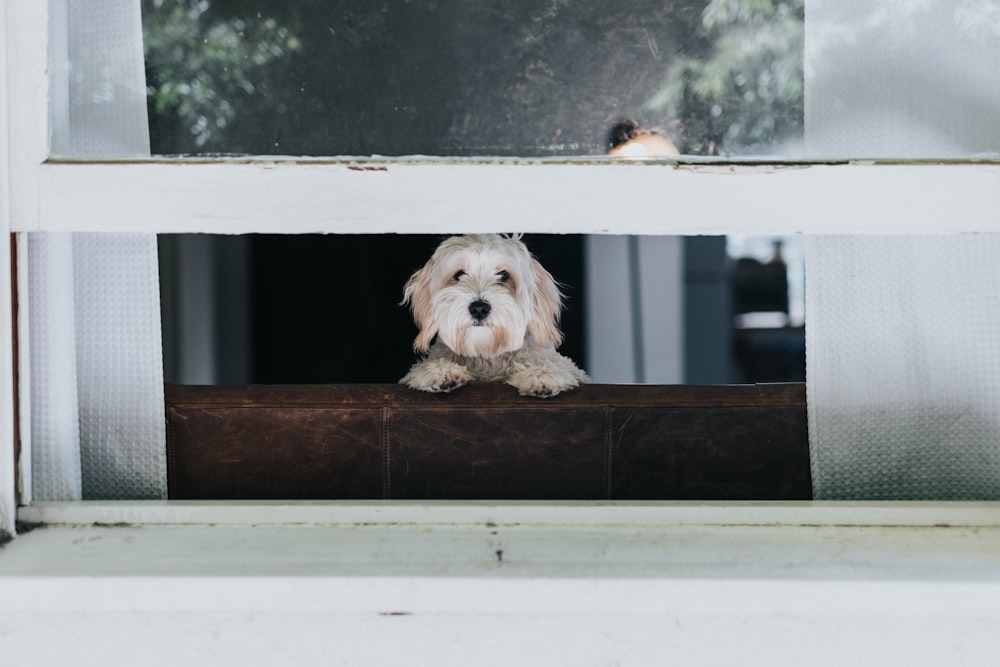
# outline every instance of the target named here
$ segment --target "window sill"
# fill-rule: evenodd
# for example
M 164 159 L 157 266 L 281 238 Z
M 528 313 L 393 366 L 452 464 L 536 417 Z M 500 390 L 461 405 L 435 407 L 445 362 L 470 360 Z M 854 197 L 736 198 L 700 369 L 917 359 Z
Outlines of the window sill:
M 19 509 L 18 518 L 22 524 L 51 526 L 132 525 L 225 525 L 404 526 L 478 526 L 489 525 L 551 527 L 571 526 L 631 528 L 692 526 L 871 527 L 971 527 L 1000 528 L 1000 501 L 939 502 L 921 501 L 739 501 L 407 501 L 403 500 L 343 501 L 252 501 L 105 501 L 37 502 Z
M 823 664 L 846 664 L 864 654 L 871 664 L 956 664 L 955 657 L 982 664 L 999 651 L 1000 503 L 453 503 L 378 502 L 98 502 L 37 504 L 20 510 L 21 521 L 43 523 L 0 550 L 0 628 L 11 664 L 97 664 L 112 645 L 122 664 L 194 664 L 212 654 L 214 664 L 266 664 L 295 655 L 335 657 L 348 663 L 388 664 L 434 654 L 434 664 L 658 664 L 667 653 L 678 662 L 761 664 L 798 664 L 807 653 Z

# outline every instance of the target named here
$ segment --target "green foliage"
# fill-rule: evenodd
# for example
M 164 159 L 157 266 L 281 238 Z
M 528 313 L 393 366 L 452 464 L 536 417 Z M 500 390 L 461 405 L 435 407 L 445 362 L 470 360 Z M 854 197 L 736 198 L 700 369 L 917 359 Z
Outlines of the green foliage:
M 147 84 L 151 121 L 168 119 L 174 123 L 174 145 L 199 150 L 229 150 L 221 141 L 224 131 L 237 116 L 237 110 L 248 104 L 270 106 L 277 104 L 267 89 L 267 69 L 289 54 L 299 50 L 302 45 L 295 35 L 272 18 L 258 16 L 248 19 L 213 16 L 208 0 L 145 0 L 144 5 L 144 43 L 146 55 Z
M 683 138 L 682 152 L 694 154 L 750 154 L 774 151 L 780 142 L 801 136 L 803 113 L 803 34 L 804 0 L 711 0 L 702 12 L 701 31 L 712 47 L 704 58 L 683 57 L 672 62 L 662 88 L 646 105 L 679 120 Z

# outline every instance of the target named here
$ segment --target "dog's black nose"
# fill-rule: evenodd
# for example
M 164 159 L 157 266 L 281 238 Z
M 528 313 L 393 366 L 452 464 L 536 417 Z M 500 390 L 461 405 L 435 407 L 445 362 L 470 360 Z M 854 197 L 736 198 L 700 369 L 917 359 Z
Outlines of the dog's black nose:
M 489 303 L 483 300 L 478 300 L 473 302 L 469 306 L 469 311 L 474 320 L 479 321 L 484 320 L 489 314 L 491 310 L 491 307 Z

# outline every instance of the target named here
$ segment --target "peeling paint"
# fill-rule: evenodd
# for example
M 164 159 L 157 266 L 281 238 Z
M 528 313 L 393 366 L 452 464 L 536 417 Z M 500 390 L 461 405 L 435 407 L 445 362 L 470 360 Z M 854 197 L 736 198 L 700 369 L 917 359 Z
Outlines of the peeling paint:
M 320 157 L 298 156 L 230 155 L 163 155 L 148 157 L 109 158 L 77 158 L 55 157 L 45 160 L 44 164 L 49 166 L 72 165 L 108 166 L 113 165 L 252 165 L 269 167 L 300 165 L 309 166 L 342 165 L 363 170 L 383 170 L 390 166 L 411 165 L 435 165 L 456 166 L 479 165 L 504 166 L 540 166 L 547 165 L 653 167 L 666 167 L 683 170 L 714 171 L 751 171 L 761 168 L 779 170 L 823 166 L 964 166 L 987 165 L 1000 166 L 1000 158 L 948 159 L 798 159 L 730 158 L 694 156 L 681 156 L 676 158 L 637 160 L 603 156 L 521 157 L 502 157 L 498 156 L 464 157 L 416 155 L 391 157 L 377 156 L 328 156 Z
M 678 171 L 683 171 L 700 174 L 723 174 L 727 175 L 768 174 L 791 170 L 807 169 L 815 165 L 808 164 L 682 164 L 678 164 L 673 167 Z

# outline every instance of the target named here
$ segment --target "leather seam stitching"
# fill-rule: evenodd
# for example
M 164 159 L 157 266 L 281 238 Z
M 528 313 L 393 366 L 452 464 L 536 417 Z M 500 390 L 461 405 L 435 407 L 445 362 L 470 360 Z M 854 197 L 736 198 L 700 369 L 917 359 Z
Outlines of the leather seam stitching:
M 604 470 L 603 481 L 606 500 L 613 500 L 612 479 L 613 451 L 611 430 L 612 428 L 612 419 L 613 407 L 606 405 L 604 409 L 605 424 L 604 425 L 604 459 L 603 466 Z
M 389 431 L 390 409 L 384 406 L 381 411 L 382 413 L 382 464 L 383 468 L 382 473 L 382 495 L 384 500 L 391 499 L 391 475 L 390 470 L 391 460 Z

